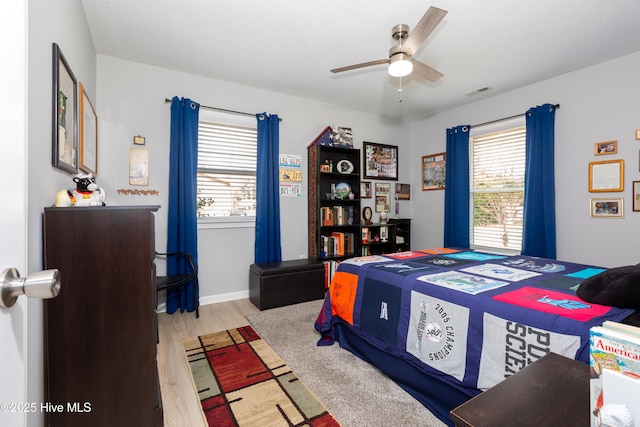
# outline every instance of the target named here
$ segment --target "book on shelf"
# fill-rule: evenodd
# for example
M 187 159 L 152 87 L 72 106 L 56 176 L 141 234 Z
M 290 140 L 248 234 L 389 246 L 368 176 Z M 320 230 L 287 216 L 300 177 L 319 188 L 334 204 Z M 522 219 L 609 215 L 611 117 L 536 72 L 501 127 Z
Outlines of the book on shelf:
M 321 210 L 321 221 L 323 226 L 333 226 L 334 224 L 334 214 L 333 210 L 329 207 L 322 207 Z
M 324 258 L 339 257 L 350 256 L 354 254 L 355 248 L 354 233 L 346 232 L 333 232 L 329 235 L 321 235 L 321 244 L 322 248 L 321 253 L 321 257 Z
M 634 396 L 638 396 L 640 392 L 640 328 L 615 322 L 606 322 L 601 326 L 592 327 L 590 331 L 590 402 L 591 426 L 598 426 L 598 413 L 604 404 L 617 404 L 626 405 L 633 416 L 635 425 L 640 425 L 640 399 L 636 399 L 630 402 L 625 399 L 620 399 L 619 387 L 622 387 Z

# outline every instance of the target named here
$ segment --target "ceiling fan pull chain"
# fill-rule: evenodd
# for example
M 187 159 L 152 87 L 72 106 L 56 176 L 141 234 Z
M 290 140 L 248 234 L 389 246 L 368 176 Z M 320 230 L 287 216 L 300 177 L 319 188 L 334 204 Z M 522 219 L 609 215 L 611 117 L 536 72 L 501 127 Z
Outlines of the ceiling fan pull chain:
M 402 86 L 402 77 L 399 77 L 399 87 L 397 91 L 399 95 L 399 97 L 398 102 L 401 103 L 402 101 L 402 95 L 403 91 Z

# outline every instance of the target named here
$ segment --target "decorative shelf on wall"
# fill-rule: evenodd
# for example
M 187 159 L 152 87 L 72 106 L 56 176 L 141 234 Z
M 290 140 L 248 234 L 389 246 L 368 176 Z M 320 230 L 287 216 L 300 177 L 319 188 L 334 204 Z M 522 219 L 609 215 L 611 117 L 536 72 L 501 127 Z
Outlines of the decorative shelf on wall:
M 157 190 L 145 189 L 119 189 L 118 188 L 117 193 L 121 195 L 125 195 L 146 196 L 155 196 L 159 195 L 159 191 Z

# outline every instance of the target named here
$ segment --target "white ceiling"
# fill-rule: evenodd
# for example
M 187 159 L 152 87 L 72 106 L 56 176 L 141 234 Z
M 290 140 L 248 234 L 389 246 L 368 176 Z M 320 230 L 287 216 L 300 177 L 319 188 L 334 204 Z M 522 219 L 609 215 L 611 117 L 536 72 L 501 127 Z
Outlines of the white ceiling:
M 396 117 L 421 117 L 562 74 L 640 50 L 640 4 L 635 0 L 429 0 L 333 0 L 315 1 L 293 0 L 254 1 L 242 0 L 82 0 L 97 53 L 222 80 L 318 100 L 351 108 Z M 449 12 L 414 57 L 443 73 L 445 77 L 434 83 L 410 77 L 403 78 L 402 103 L 398 102 L 398 79 L 388 76 L 385 64 L 332 75 L 330 69 L 388 57 L 388 49 L 396 43 L 391 37 L 391 27 L 402 22 L 412 29 L 430 5 Z M 485 86 L 490 90 L 474 96 L 464 95 Z

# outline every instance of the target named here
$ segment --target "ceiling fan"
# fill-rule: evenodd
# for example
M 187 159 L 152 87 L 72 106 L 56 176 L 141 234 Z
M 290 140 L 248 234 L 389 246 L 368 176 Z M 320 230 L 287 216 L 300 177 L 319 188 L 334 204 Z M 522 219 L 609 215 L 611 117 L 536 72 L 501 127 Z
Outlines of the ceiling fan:
M 370 66 L 382 64 L 389 64 L 388 70 L 389 74 L 395 77 L 405 77 L 413 72 L 420 77 L 430 81 L 434 82 L 443 77 L 442 73 L 417 60 L 412 57 L 448 12 L 444 10 L 431 6 L 413 30 L 409 34 L 409 26 L 405 24 L 401 24 L 397 25 L 392 28 L 392 36 L 398 43 L 389 50 L 389 58 L 351 65 L 330 70 L 333 73 L 337 73 Z

